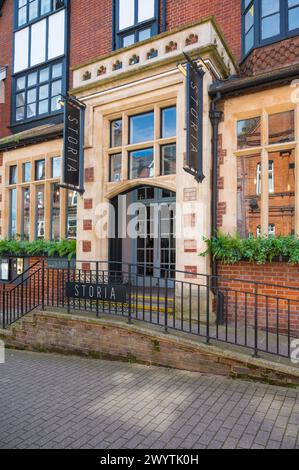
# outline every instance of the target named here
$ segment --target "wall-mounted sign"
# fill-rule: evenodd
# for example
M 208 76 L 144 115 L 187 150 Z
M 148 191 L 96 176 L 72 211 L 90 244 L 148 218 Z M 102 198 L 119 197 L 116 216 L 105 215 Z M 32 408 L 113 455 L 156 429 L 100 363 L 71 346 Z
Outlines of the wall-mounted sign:
M 83 184 L 84 182 L 83 176 L 84 168 L 84 125 L 85 105 L 79 101 L 72 97 L 68 97 L 64 103 L 64 145 L 63 168 L 63 187 L 67 187 L 71 189 L 75 189 L 80 193 L 84 192 Z
M 127 290 L 126 286 L 122 285 L 104 284 L 85 284 L 81 283 L 67 282 L 66 287 L 66 294 L 67 298 L 104 301 L 109 301 L 119 303 L 127 303 Z
M 187 151 L 185 172 L 186 171 L 194 176 L 198 182 L 202 182 L 205 177 L 203 173 L 203 78 L 205 74 L 202 68 L 199 68 L 196 62 L 190 60 L 187 64 Z

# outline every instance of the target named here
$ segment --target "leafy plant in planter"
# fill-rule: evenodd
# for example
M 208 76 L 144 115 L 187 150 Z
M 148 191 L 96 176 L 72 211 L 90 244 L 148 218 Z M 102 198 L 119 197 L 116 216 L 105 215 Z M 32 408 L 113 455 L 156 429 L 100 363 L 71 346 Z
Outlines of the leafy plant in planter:
M 251 236 L 247 239 L 243 239 L 238 235 L 233 236 L 224 234 L 219 231 L 218 235 L 209 239 L 204 239 L 208 247 L 206 251 L 200 254 L 202 256 L 212 255 L 214 259 L 218 260 L 225 264 L 235 264 L 242 260 L 256 263 L 261 265 L 271 262 L 275 259 L 287 259 L 290 264 L 299 264 L 299 238 L 294 236 L 287 236 L 275 237 L 275 236 L 255 238 Z
M 74 240 L 47 241 L 43 240 L 38 240 L 31 242 L 24 241 L 17 239 L 12 240 L 0 240 L 0 256 L 40 256 L 57 257 L 68 257 L 70 260 L 76 256 L 76 241 Z

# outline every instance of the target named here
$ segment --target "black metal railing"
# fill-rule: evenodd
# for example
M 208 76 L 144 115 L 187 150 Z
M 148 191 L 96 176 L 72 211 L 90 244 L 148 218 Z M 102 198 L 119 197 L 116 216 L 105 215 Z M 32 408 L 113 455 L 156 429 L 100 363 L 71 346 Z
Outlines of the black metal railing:
M 292 340 L 299 337 L 299 288 L 286 286 L 248 281 L 241 279 L 230 279 L 176 270 L 174 279 L 167 276 L 168 270 L 161 270 L 157 267 L 150 267 L 147 272 L 142 265 L 113 262 L 93 262 L 58 260 L 51 260 L 51 262 L 43 262 L 18 285 L 11 290 L 3 290 L 1 303 L 2 325 L 6 327 L 37 307 L 93 314 L 98 317 L 106 315 L 125 317 L 129 322 L 140 321 L 159 326 L 166 332 L 173 330 L 204 338 L 206 342 L 217 341 L 250 349 L 256 356 L 261 352 L 289 358 L 292 351 Z M 121 300 L 115 296 L 107 296 L 108 286 L 123 290 Z M 77 288 L 73 297 L 67 295 L 67 284 Z
M 32 272 L 28 271 L 25 276 L 21 275 L 18 285 L 3 285 L 0 294 L 0 316 L 2 327 L 5 328 L 14 323 L 41 305 L 43 296 L 42 281 L 44 271 L 43 266 L 38 267 L 36 264 Z

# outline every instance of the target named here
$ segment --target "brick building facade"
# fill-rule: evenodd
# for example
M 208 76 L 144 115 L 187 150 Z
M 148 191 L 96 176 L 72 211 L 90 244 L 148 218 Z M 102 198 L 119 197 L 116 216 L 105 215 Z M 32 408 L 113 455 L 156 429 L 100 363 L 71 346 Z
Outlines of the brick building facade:
M 143 263 L 145 276 L 173 276 L 176 269 L 184 271 L 210 273 L 210 260 L 195 256 L 205 248 L 201 236 L 209 237 L 217 228 L 232 234 L 239 230 L 244 236 L 299 234 L 298 141 L 298 102 L 294 96 L 298 71 L 299 4 L 282 1 L 278 10 L 269 10 L 266 1 L 261 12 L 257 0 L 193 0 L 139 1 L 107 0 L 90 2 L 86 10 L 78 0 L 39 2 L 37 11 L 31 10 L 30 2 L 20 3 L 16 0 L 0 1 L 0 69 L 5 70 L 1 81 L 5 91 L 5 102 L 0 104 L 0 183 L 1 238 L 20 237 L 27 239 L 77 238 L 77 256 L 87 262 L 97 259 L 116 259 L 128 263 Z M 125 195 L 128 203 L 143 200 L 148 208 L 152 202 L 185 205 L 181 225 L 192 231 L 173 242 L 173 231 L 155 241 L 147 234 L 147 243 L 136 240 L 130 244 L 120 236 L 113 246 L 109 234 L 100 232 L 112 224 L 109 218 L 103 223 L 99 208 L 109 203 L 116 207 L 118 197 Z M 60 188 L 63 122 L 58 98 L 69 91 L 86 103 L 84 197 Z M 176 64 L 186 65 L 184 52 L 197 61 L 204 72 L 203 109 L 203 163 L 205 178 L 200 184 L 185 169 L 186 147 L 186 78 Z M 221 113 L 218 128 L 218 146 L 211 145 L 216 117 L 215 112 Z M 31 52 L 25 64 L 18 48 L 23 42 Z M 150 222 L 147 214 L 141 223 Z M 170 211 L 169 222 L 174 221 Z

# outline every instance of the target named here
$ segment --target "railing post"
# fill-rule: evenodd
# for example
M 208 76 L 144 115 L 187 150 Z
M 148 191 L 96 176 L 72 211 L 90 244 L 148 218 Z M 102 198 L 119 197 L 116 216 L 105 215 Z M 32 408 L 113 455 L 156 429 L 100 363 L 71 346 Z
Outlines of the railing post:
M 96 284 L 98 287 L 99 279 L 99 263 L 100 262 L 96 261 Z M 97 297 L 96 304 L 96 316 L 99 317 L 99 301 Z
M 206 328 L 206 342 L 209 346 L 210 342 L 210 292 L 211 280 L 209 275 L 207 278 L 207 297 L 206 316 L 207 325 Z
M 5 320 L 5 306 L 6 308 L 5 301 L 5 295 L 6 293 L 5 284 L 3 284 L 2 301 L 2 326 L 4 330 L 6 325 Z
M 132 294 L 131 285 L 132 283 L 131 278 L 132 274 L 131 269 L 132 267 L 130 263 L 129 265 L 129 280 L 128 284 L 129 290 L 128 294 L 129 296 L 129 305 L 128 320 L 128 324 L 132 324 Z
M 69 284 L 70 280 L 70 270 L 71 268 L 70 261 L 68 258 L 67 271 L 67 281 Z M 67 311 L 69 315 L 70 313 L 70 298 L 68 295 L 67 300 Z
M 259 285 L 255 284 L 255 290 L 254 294 L 255 300 L 255 305 L 254 310 L 255 308 L 254 317 L 254 354 L 253 356 L 257 358 L 259 357 L 258 352 L 259 351 L 258 344 L 258 286 Z
M 44 277 L 45 273 L 44 271 L 45 265 L 44 257 L 43 255 L 42 262 L 42 311 L 46 310 L 45 309 L 45 298 L 44 300 L 45 294 L 45 281 Z
M 165 300 L 165 334 L 168 334 L 168 277 L 166 277 L 166 283 Z

